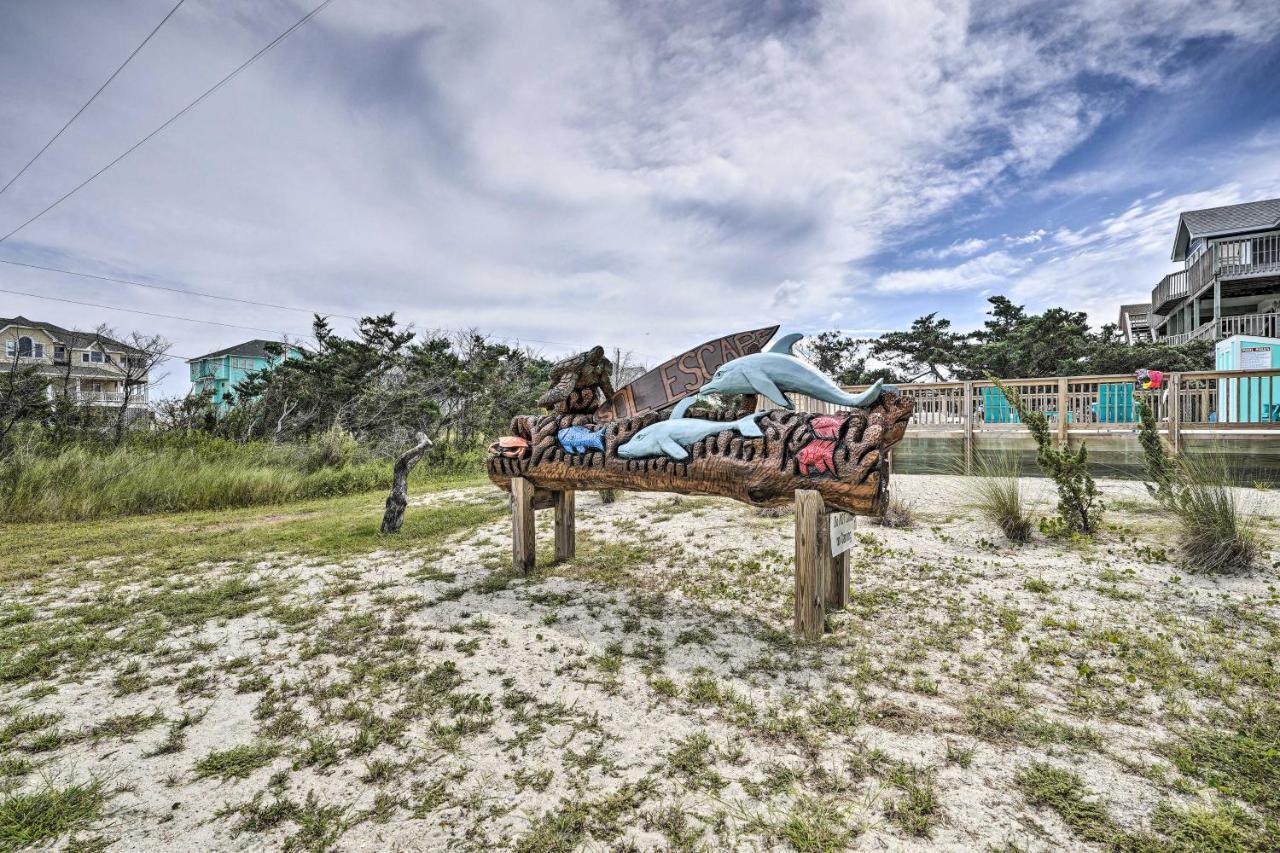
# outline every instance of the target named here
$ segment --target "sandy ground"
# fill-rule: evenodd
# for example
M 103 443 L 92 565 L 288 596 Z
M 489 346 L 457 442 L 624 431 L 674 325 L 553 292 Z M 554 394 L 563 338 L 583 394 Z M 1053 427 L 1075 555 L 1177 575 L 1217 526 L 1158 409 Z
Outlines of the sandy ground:
M 1106 482 L 1108 531 L 1093 543 L 1035 542 L 1015 549 L 969 508 L 957 477 L 897 476 L 893 491 L 913 508 L 915 527 L 895 530 L 859 521 L 851 608 L 829 616 L 829 634 L 816 646 L 791 639 L 791 517 L 767 518 L 731 501 L 627 493 L 607 506 L 594 494 L 579 495 L 579 560 L 524 578 L 510 576 L 507 523 L 473 529 L 436 558 L 380 552 L 335 563 L 274 558 L 200 569 L 192 587 L 237 581 L 281 590 L 265 604 L 221 611 L 204 620 L 135 612 L 110 628 L 118 635 L 166 618 L 163 641 L 88 659 L 73 672 L 0 685 L 0 706 L 8 721 L 50 715 L 48 727 L 10 738 L 7 750 L 38 768 L 8 784 L 15 790 L 98 778 L 110 789 L 103 816 L 74 839 L 115 850 L 863 849 L 867 850 L 1098 849 L 1051 809 L 1030 805 L 1016 775 L 1034 761 L 1077 772 L 1123 831 L 1146 832 L 1158 808 L 1210 802 L 1211 787 L 1177 772 L 1166 747 L 1183 731 L 1270 688 L 1280 619 L 1274 552 L 1252 576 L 1214 579 L 1185 572 L 1170 555 L 1172 529 L 1136 483 Z M 59 592 L 8 589 L 6 613 L 34 603 L 43 616 L 104 599 L 97 582 L 79 584 L 73 570 Z M 408 511 L 427 512 L 447 502 L 496 500 L 489 488 L 433 495 Z M 1249 492 L 1269 537 L 1275 538 L 1280 495 Z M 1025 481 L 1041 515 L 1052 510 L 1050 483 Z M 110 594 L 124 601 L 148 587 L 144 579 L 125 581 Z M 539 513 L 539 541 L 550 549 L 549 513 Z

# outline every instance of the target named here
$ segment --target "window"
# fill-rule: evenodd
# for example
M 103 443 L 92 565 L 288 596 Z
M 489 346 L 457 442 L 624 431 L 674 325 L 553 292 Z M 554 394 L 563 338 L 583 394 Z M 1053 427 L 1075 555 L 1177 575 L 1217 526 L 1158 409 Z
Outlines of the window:
M 102 363 L 104 360 L 104 353 L 99 350 L 92 350 L 89 354 L 90 358 L 89 360 L 93 363 Z
M 17 353 L 19 357 L 32 357 L 33 353 L 33 342 L 31 338 L 27 336 L 18 337 L 17 346 Z
M 94 393 L 103 393 L 103 383 L 94 381 L 96 382 L 92 382 L 92 389 Z
M 32 353 L 33 357 L 38 358 L 43 358 L 45 353 L 43 343 L 34 343 Z
M 89 352 L 81 352 L 81 359 L 82 363 L 89 363 L 90 359 L 90 355 Z
M 11 339 L 5 341 L 5 351 L 6 357 L 12 358 L 16 353 L 16 342 Z
M 53 358 L 55 362 L 65 362 L 67 359 L 67 350 L 65 345 L 55 344 L 53 348 Z

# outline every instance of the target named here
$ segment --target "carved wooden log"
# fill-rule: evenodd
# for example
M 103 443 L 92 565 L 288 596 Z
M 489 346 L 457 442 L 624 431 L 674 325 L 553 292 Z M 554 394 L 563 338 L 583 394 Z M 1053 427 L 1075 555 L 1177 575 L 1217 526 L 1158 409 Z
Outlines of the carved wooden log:
M 493 483 L 510 492 L 511 477 L 523 477 L 541 491 L 620 489 L 725 496 L 758 506 L 784 505 L 793 500 L 796 490 L 816 490 L 827 507 L 862 515 L 878 515 L 887 497 L 888 472 L 887 451 L 902 438 L 914 406 L 911 399 L 887 392 L 869 409 L 854 409 L 827 416 L 776 410 L 762 414 L 758 421 L 763 437 L 743 437 L 726 422 L 726 429 L 688 445 L 689 457 L 681 462 L 664 456 L 629 460 L 618 456 L 616 450 L 642 429 L 661 420 L 653 414 L 599 424 L 587 415 L 525 416 L 513 421 L 512 431 L 530 442 L 530 453 L 523 459 L 490 456 L 486 467 Z M 568 426 L 602 427 L 603 451 L 592 449 L 578 455 L 565 451 L 556 434 Z

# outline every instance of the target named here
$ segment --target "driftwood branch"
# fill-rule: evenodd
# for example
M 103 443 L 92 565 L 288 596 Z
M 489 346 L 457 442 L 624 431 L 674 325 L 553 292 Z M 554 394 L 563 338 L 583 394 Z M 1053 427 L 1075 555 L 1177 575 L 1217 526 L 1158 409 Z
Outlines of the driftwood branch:
M 407 494 L 408 478 L 411 471 L 427 450 L 433 446 L 433 442 L 423 433 L 419 432 L 416 436 L 416 444 L 397 459 L 393 469 L 393 483 L 391 491 L 386 501 L 384 515 L 381 526 L 381 533 L 386 534 L 398 533 L 402 526 L 405 509 L 408 503 Z
M 827 507 L 862 515 L 878 515 L 886 500 L 888 480 L 888 450 L 903 437 L 914 406 L 911 399 L 887 392 L 869 409 L 854 409 L 826 416 L 775 410 L 760 416 L 761 438 L 746 438 L 729 428 L 692 444 L 687 460 L 679 461 L 662 456 L 648 459 L 627 459 L 617 456 L 617 447 L 660 418 L 652 414 L 599 424 L 583 414 L 517 418 L 512 430 L 531 444 L 526 459 L 492 455 L 486 464 L 491 481 L 509 492 L 512 477 L 522 477 L 535 486 L 534 506 L 549 504 L 550 492 L 613 489 L 727 496 L 757 506 L 780 506 L 791 502 L 798 490 L 817 490 Z M 595 450 L 578 455 L 567 453 L 557 439 L 557 431 L 569 426 L 603 427 L 603 452 Z

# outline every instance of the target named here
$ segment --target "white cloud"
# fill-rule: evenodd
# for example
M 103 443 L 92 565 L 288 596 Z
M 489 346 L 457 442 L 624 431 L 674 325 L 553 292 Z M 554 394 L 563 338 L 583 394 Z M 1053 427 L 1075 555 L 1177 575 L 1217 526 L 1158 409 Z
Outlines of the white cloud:
M 562 341 L 559 350 L 601 342 L 635 349 L 655 360 L 720 330 L 754 327 L 774 307 L 810 324 L 841 312 L 869 325 L 904 324 L 910 317 L 870 316 L 858 290 L 868 284 L 884 294 L 999 287 L 1049 288 L 1038 268 L 975 237 L 955 243 L 956 264 L 869 277 L 867 261 L 922 224 L 975 196 L 993 201 L 1054 165 L 1119 107 L 1080 83 L 1081 75 L 1155 90 L 1188 84 L 1165 70 L 1192 37 L 1261 43 L 1280 31 L 1280 5 L 1269 0 L 1047 3 L 910 0 L 742 5 L 727 2 L 651 4 L 370 0 L 335 4 L 228 86 L 69 202 L 0 248 L 5 254 L 143 274 L 205 290 L 354 314 L 394 310 L 424 326 L 475 326 L 503 335 Z M 62 141 L 0 201 L 0 234 L 125 148 L 299 16 L 303 6 L 238 2 L 186 5 Z M 44 4 L 0 4 L 0 177 L 13 173 L 165 11 L 152 5 L 82 3 L 53 15 Z M 305 330 L 304 317 L 23 272 L 14 286 L 153 311 Z M 1004 245 L 1080 251 L 1144 236 L 1167 202 L 1151 201 L 1098 227 L 1033 231 Z M 188 353 L 232 343 L 242 333 L 122 315 L 114 323 L 166 332 Z M 103 312 L 5 297 L 6 309 L 92 327 Z
M 883 293 L 913 293 L 987 289 L 1007 287 L 1015 275 L 1028 266 L 1030 260 L 1012 256 L 1004 251 L 997 251 L 947 267 L 920 268 L 900 270 L 884 274 L 877 278 L 874 285 L 876 290 Z

